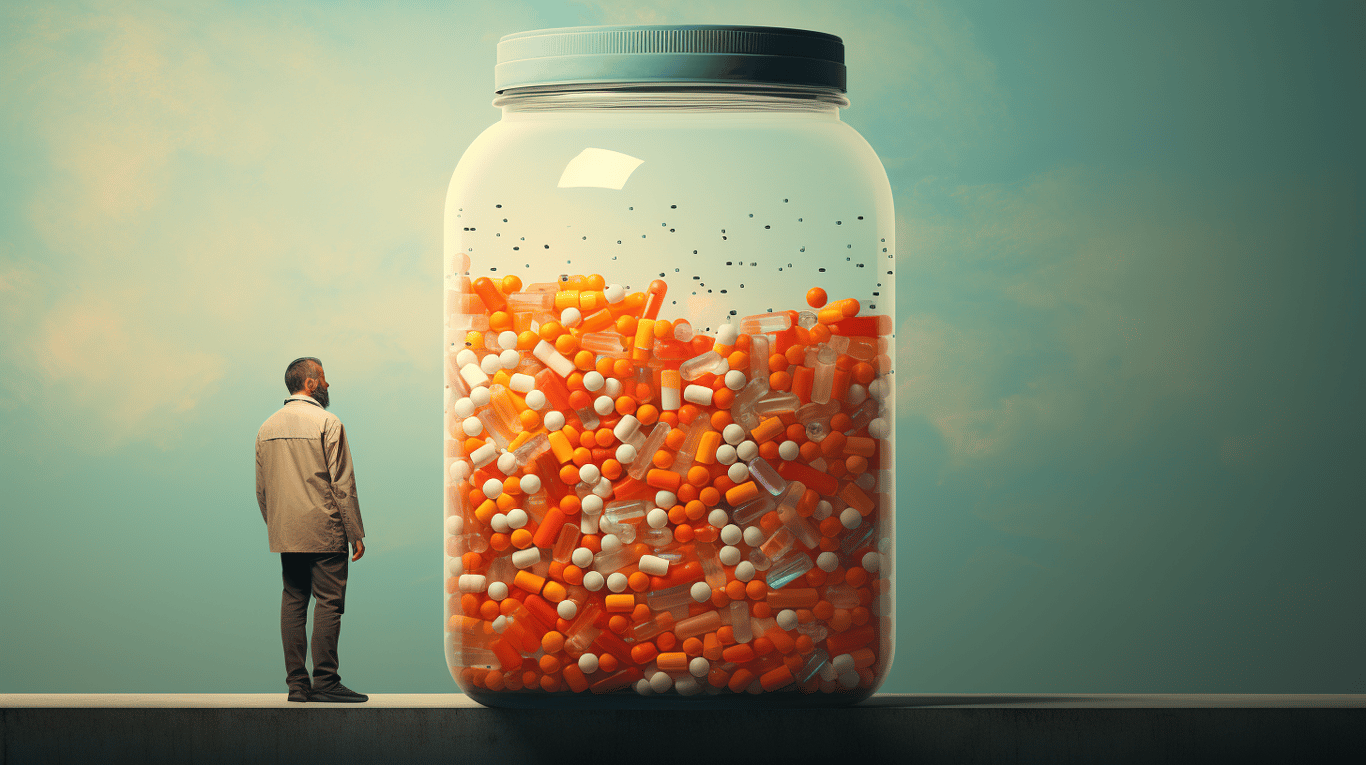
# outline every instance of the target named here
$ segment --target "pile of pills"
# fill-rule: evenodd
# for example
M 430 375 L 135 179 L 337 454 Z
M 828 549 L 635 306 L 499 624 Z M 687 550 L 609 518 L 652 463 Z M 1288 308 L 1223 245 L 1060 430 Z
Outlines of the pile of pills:
M 840 693 L 875 687 L 890 655 L 890 540 L 892 502 L 889 315 L 861 315 L 857 299 L 829 300 L 820 287 L 809 290 L 804 308 L 741 317 L 709 334 L 684 320 L 658 317 L 668 286 L 660 279 L 636 294 L 592 274 L 523 286 L 519 277 L 462 279 L 447 311 L 478 320 L 447 352 L 447 451 L 446 580 L 450 669 L 462 687 L 496 692 L 583 693 Z

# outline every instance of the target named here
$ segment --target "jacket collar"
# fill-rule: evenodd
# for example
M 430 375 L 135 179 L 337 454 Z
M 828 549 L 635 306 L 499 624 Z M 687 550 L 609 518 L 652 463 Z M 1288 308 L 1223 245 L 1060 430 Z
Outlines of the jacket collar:
M 309 403 L 322 409 L 321 404 L 311 397 L 305 394 L 294 394 L 284 400 L 283 404 L 287 404 L 293 401 L 301 401 Z

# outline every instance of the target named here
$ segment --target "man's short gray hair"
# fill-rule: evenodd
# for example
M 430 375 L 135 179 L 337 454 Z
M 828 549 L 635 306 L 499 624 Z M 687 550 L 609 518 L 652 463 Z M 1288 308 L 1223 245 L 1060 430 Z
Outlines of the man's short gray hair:
M 285 382 L 288 392 L 292 395 L 301 391 L 305 388 L 305 381 L 309 379 L 318 379 L 314 369 L 322 367 L 322 362 L 314 357 L 302 357 L 290 363 L 285 373 Z

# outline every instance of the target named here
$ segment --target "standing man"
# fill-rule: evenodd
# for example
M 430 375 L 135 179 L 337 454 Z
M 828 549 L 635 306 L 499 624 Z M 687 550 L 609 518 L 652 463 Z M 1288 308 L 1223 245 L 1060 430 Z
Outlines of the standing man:
M 339 417 L 325 411 L 329 403 L 328 386 L 320 360 L 307 356 L 289 364 L 284 381 L 290 394 L 281 408 L 261 425 L 256 442 L 256 488 L 258 502 L 267 527 L 271 552 L 280 552 L 282 571 L 281 631 L 290 701 L 365 702 L 369 697 L 346 688 L 339 680 L 337 647 L 348 572 L 347 541 L 355 552 L 349 560 L 359 560 L 364 553 L 363 530 L 348 443 Z M 315 601 L 311 647 L 313 666 L 312 682 L 305 666 L 307 609 L 310 591 Z

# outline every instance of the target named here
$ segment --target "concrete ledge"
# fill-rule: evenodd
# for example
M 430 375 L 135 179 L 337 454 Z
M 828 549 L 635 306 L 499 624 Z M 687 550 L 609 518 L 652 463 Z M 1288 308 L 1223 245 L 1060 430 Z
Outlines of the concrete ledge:
M 431 762 L 454 763 L 527 762 L 793 762 L 1329 762 L 1366 760 L 1366 695 L 878 695 L 854 707 L 840 709 L 670 710 L 509 710 L 484 708 L 460 694 L 373 695 L 367 704 L 290 704 L 279 694 L 190 694 L 0 695 L 0 762 L 282 762 Z

